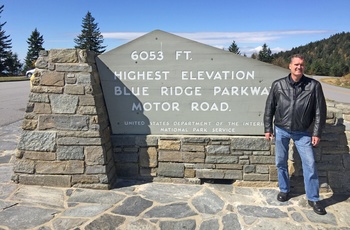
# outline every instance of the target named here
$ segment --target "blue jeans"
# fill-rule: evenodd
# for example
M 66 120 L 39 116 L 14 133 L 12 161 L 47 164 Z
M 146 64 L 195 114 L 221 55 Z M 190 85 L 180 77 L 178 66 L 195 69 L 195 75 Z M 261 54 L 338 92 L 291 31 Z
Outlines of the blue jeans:
M 313 147 L 311 141 L 311 136 L 309 132 L 289 131 L 285 130 L 275 126 L 275 142 L 276 162 L 278 177 L 279 187 L 280 191 L 286 193 L 290 192 L 290 183 L 288 169 L 288 157 L 289 143 L 291 138 L 293 140 L 298 151 L 302 162 L 303 173 L 305 190 L 307 199 L 311 201 L 319 201 L 319 181 L 316 167 L 315 163 Z

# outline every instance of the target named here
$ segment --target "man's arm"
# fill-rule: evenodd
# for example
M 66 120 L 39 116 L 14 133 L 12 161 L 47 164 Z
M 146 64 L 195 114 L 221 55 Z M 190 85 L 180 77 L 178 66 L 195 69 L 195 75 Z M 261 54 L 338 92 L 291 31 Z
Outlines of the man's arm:
M 264 118 L 264 130 L 266 139 L 270 139 L 270 138 L 273 134 L 273 118 L 275 113 L 276 105 L 275 100 L 275 95 L 274 91 L 275 87 L 275 83 L 273 83 L 271 87 L 271 89 L 266 101 L 265 107 Z
M 316 95 L 315 102 L 315 110 L 314 125 L 313 132 L 312 136 L 316 137 L 321 138 L 323 128 L 324 128 L 326 120 L 327 109 L 325 100 L 321 84 L 318 82 L 317 82 L 315 90 L 316 90 L 315 97 Z

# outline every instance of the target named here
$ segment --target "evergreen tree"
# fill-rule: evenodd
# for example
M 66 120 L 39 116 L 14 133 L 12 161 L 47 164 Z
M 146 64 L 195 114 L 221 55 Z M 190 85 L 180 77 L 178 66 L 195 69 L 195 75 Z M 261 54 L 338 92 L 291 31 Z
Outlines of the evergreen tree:
M 3 76 L 7 74 L 6 63 L 8 57 L 11 52 L 12 44 L 12 40 L 9 35 L 6 35 L 6 33 L 3 29 L 3 27 L 6 23 L 7 22 L 1 23 L 0 21 L 0 76 Z M 4 5 L 3 5 L 1 6 L 0 7 L 0 17 L 1 19 L 1 14 L 3 11 Z
M 17 76 L 21 74 L 22 64 L 18 58 L 18 55 L 11 52 L 9 52 L 5 62 L 6 68 L 5 68 L 8 75 L 13 76 Z
M 88 11 L 82 22 L 82 29 L 81 33 L 78 37 L 74 39 L 74 41 L 77 45 L 74 47 L 80 49 L 85 49 L 90 51 L 94 51 L 95 53 L 100 54 L 104 52 L 106 46 L 102 46 L 103 41 L 103 37 L 99 30 L 98 25 L 98 23 L 94 23 L 95 19 L 96 18 L 92 17 L 91 13 Z
M 228 47 L 229 52 L 235 53 L 236 54 L 240 54 L 240 53 L 239 49 L 234 40 L 233 41 L 229 48 Z
M 263 46 L 262 45 L 262 50 L 259 51 L 258 56 L 258 60 L 269 63 L 271 63 L 273 59 L 271 50 L 270 49 L 266 44 L 265 42 Z
M 42 34 L 41 36 L 37 29 L 36 27 L 27 41 L 28 47 L 28 51 L 25 60 L 25 64 L 24 71 L 26 71 L 35 67 L 35 62 L 39 56 L 39 54 L 40 50 L 44 50 L 43 45 L 44 41 L 43 36 Z

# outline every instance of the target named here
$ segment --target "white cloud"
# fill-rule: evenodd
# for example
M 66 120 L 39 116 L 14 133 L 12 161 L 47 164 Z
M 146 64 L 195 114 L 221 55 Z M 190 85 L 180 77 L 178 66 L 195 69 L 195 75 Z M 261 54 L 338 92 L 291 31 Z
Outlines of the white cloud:
M 204 32 L 182 33 L 173 33 L 179 36 L 207 44 L 232 43 L 233 39 L 237 43 L 249 43 L 266 42 L 275 40 L 286 36 L 297 35 L 319 34 L 330 33 L 330 31 L 326 30 L 293 30 L 289 31 L 269 31 L 247 32 Z M 147 33 L 145 32 L 106 32 L 102 34 L 104 38 L 113 39 L 125 40 L 130 41 Z
M 249 56 L 253 53 L 257 53 L 261 50 L 261 46 L 257 46 L 266 42 L 273 53 L 287 50 L 285 48 L 269 46 L 275 42 L 285 39 L 285 40 L 290 39 L 294 36 L 307 36 L 321 34 L 329 34 L 335 31 L 323 30 L 287 30 L 285 31 L 270 31 L 236 32 L 194 32 L 190 33 L 186 32 L 173 33 L 173 34 L 192 40 L 205 44 L 210 45 L 222 49 L 226 49 L 231 45 L 234 40 L 240 49 L 241 53 L 244 53 Z M 102 34 L 105 39 L 114 39 L 118 40 L 122 42 L 128 42 L 141 36 L 147 33 L 145 32 L 106 32 Z M 244 44 L 251 44 L 251 47 L 244 47 L 243 43 Z

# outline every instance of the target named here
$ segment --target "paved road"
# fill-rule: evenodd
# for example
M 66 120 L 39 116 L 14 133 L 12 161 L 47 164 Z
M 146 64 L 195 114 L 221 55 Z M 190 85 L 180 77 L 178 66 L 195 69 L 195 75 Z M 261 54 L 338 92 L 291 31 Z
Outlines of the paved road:
M 320 81 L 323 78 L 328 78 L 330 77 L 317 76 L 313 76 L 313 78 L 321 82 L 321 83 L 326 99 L 337 101 L 337 102 L 350 103 L 350 89 L 345 88 L 341 87 L 334 86 L 324 83 Z
M 29 81 L 20 81 L 18 82 L 0 82 L 0 126 L 7 125 L 23 119 L 27 101 L 28 101 L 28 97 L 30 90 L 30 85 Z

